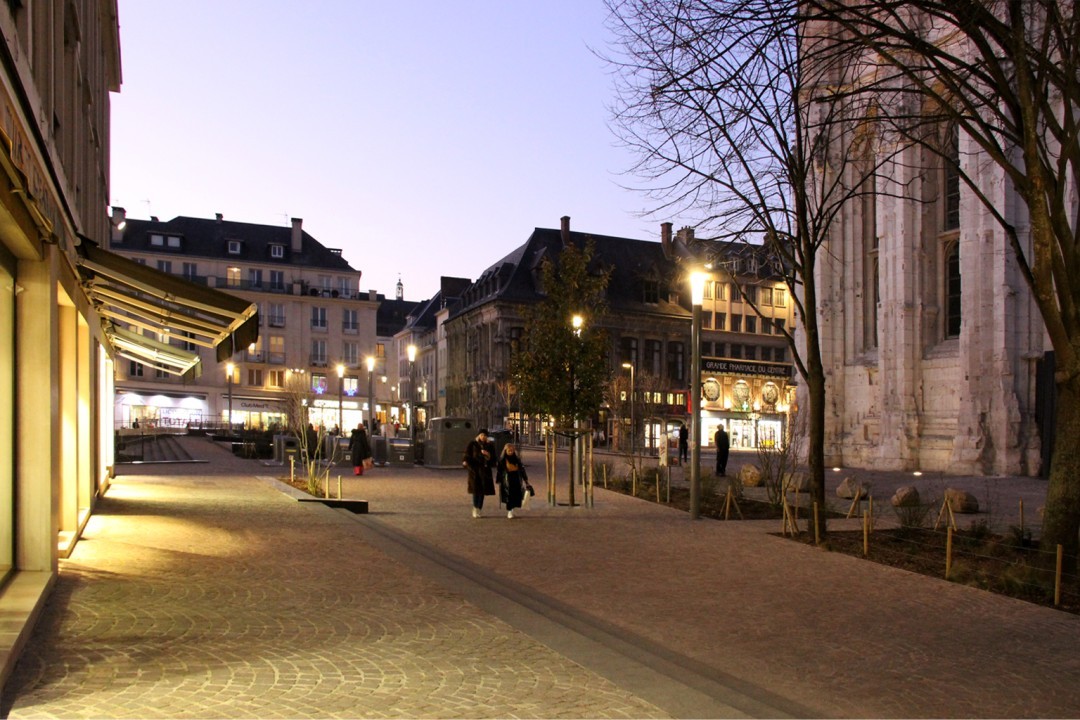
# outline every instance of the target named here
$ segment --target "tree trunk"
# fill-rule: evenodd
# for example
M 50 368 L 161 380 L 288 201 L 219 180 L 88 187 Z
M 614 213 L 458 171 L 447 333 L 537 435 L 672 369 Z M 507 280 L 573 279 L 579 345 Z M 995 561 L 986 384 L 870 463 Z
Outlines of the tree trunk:
M 1077 572 L 1080 528 L 1080 441 L 1080 381 L 1075 379 L 1058 385 L 1055 438 L 1045 508 L 1041 546 L 1045 558 L 1053 558 L 1058 544 L 1063 546 L 1067 570 L 1071 573 Z
M 820 524 L 819 528 L 822 535 L 826 533 L 827 523 L 825 508 L 825 478 L 824 455 L 825 433 L 825 404 L 826 398 L 825 377 L 819 353 L 809 352 L 810 357 L 807 366 L 807 378 L 809 399 L 808 438 L 809 444 L 807 457 L 812 501 L 818 503 Z

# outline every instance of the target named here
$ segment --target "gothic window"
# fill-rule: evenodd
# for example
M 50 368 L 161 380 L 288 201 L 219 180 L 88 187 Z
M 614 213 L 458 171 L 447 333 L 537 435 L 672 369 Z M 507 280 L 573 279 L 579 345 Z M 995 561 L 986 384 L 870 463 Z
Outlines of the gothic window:
M 959 143 L 958 128 L 954 125 L 950 130 L 946 140 L 945 157 L 943 165 L 943 223 L 942 230 L 946 232 L 960 229 L 960 189 L 961 181 L 959 169 Z
M 945 154 L 942 159 L 941 230 L 939 235 L 940 269 L 938 273 L 941 311 L 940 330 L 944 338 L 955 338 L 960 336 L 962 305 L 959 245 L 961 179 L 960 174 L 959 136 L 957 126 L 952 126 L 946 137 Z
M 944 262 L 945 274 L 945 301 L 944 305 L 945 315 L 945 336 L 949 338 L 958 337 L 960 333 L 961 321 L 961 282 L 959 252 L 959 244 L 955 239 L 946 245 Z
M 880 301 L 879 242 L 876 230 L 876 195 L 872 190 L 862 195 L 864 257 L 863 261 L 864 331 L 864 349 L 877 348 L 879 343 L 878 328 L 878 308 Z M 873 183 L 872 179 L 868 182 Z

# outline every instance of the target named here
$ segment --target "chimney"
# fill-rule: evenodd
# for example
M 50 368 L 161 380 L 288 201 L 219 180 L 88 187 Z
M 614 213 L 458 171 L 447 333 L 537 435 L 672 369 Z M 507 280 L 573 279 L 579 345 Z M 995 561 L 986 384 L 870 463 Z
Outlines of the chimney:
M 111 225 L 110 244 L 114 244 L 121 243 L 123 239 L 123 231 L 126 225 L 126 211 L 123 207 L 113 206 L 112 208 Z
M 685 246 L 690 246 L 694 241 L 695 231 L 693 227 L 687 226 L 680 229 L 677 234 L 677 239 Z
M 663 255 L 669 259 L 673 257 L 672 249 L 672 235 L 671 237 L 672 226 L 672 222 L 661 223 L 661 240 Z
M 217 213 L 215 214 L 216 220 L 219 224 L 222 223 L 223 219 L 223 214 L 221 213 Z
M 563 249 L 570 246 L 570 216 L 563 216 L 561 219 L 561 240 Z
M 302 226 L 302 218 L 291 218 L 291 249 L 292 253 L 297 254 L 301 253 L 303 246 L 302 239 L 303 235 Z

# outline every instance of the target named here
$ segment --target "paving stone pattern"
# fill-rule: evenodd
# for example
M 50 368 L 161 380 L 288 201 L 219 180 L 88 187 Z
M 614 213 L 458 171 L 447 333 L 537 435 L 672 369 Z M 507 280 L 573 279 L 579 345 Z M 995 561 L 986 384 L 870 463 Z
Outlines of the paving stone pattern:
M 472 520 L 462 471 L 380 467 L 361 478 L 343 477 L 344 494 L 371 502 L 368 516 L 297 501 L 273 478 L 282 472 L 187 439 L 193 455 L 212 460 L 204 465 L 150 466 L 125 470 L 99 506 L 71 560 L 62 562 L 61 578 L 43 622 L 2 697 L 7 717 L 560 717 L 1078 717 L 1080 707 L 1080 617 L 775 538 L 777 523 L 690 521 L 685 513 L 599 489 L 592 509 L 544 503 L 542 468 L 530 466 L 538 501 L 509 521 L 490 497 L 484 519 Z M 1006 505 L 1020 492 L 1038 496 L 1037 480 L 995 481 Z
M 305 507 L 250 477 L 214 478 L 181 476 L 119 478 L 99 508 L 73 558 L 63 563 L 62 577 L 44 622 L 6 691 L 8 717 L 62 717 L 164 718 L 175 717 L 664 717 L 657 708 L 573 663 L 350 537 L 350 520 L 322 507 Z

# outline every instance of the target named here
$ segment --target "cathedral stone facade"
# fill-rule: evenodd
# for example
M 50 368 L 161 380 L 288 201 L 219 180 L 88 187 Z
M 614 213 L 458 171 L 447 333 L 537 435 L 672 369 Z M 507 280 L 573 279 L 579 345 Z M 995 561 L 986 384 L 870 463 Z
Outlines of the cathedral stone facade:
M 826 459 L 830 465 L 959 474 L 1038 474 L 1049 464 L 1042 439 L 1049 436 L 1053 385 L 1044 381 L 1052 369 L 1049 339 L 1004 231 L 941 157 L 912 148 L 879 168 L 871 191 L 851 202 L 819 260 L 823 357 L 827 375 Z M 1026 211 L 997 167 L 986 160 L 965 136 L 953 132 L 949 152 L 1026 239 Z

